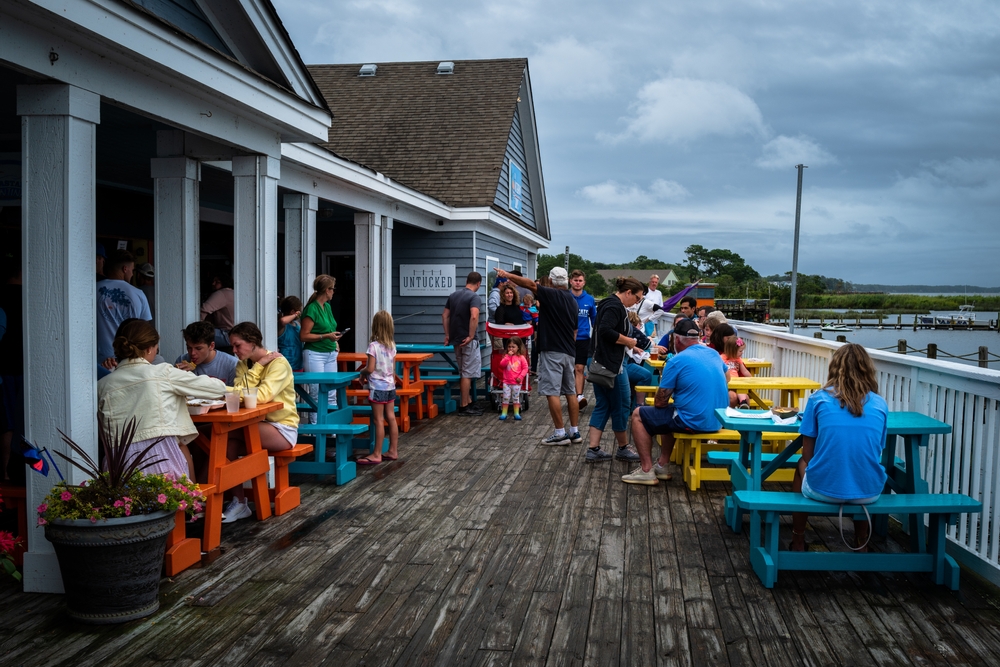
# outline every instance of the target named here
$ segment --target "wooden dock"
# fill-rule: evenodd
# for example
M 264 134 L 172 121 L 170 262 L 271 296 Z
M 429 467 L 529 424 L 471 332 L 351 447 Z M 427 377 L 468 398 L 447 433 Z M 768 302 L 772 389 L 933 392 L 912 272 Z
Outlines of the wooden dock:
M 677 480 L 654 487 L 625 485 L 618 478 L 632 466 L 623 462 L 586 465 L 582 446 L 546 447 L 538 444 L 550 431 L 549 417 L 538 400 L 523 422 L 499 423 L 493 415 L 472 419 L 451 415 L 420 424 L 400 440 L 401 461 L 361 470 L 358 479 L 343 487 L 303 477 L 303 505 L 291 513 L 259 523 L 251 519 L 223 527 L 223 555 L 208 567 L 190 570 L 162 584 L 160 612 L 148 619 L 115 628 L 75 625 L 61 612 L 61 596 L 20 593 L 12 580 L 0 581 L 0 664 L 5 665 L 703 665 L 915 665 L 996 664 L 1000 651 L 1000 593 L 964 571 L 961 592 L 952 593 L 921 575 L 782 573 L 775 589 L 764 589 L 749 567 L 747 534 L 735 535 L 724 524 L 721 506 L 729 484 L 709 482 L 692 494 Z M 816 549 L 845 550 L 833 519 L 812 521 L 806 537 Z M 901 550 L 899 535 L 875 544 L 877 550 Z

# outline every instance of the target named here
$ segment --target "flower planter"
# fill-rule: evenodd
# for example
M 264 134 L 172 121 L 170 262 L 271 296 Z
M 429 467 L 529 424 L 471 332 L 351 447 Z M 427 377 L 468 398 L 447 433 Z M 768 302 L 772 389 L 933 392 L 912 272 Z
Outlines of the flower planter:
M 51 520 L 45 526 L 46 538 L 54 545 L 66 594 L 68 612 L 71 617 L 82 622 L 96 624 L 122 623 L 150 615 L 159 608 L 158 593 L 166 540 L 174 525 L 175 512 L 160 512 L 121 518 L 102 519 L 93 524 L 90 520 Z

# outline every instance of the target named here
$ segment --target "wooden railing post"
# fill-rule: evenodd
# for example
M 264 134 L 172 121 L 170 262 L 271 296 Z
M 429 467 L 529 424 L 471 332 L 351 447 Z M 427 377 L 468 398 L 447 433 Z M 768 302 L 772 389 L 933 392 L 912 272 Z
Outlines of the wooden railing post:
M 937 348 L 938 346 L 934 343 L 928 343 L 927 347 L 927 351 L 926 355 L 928 359 L 937 359 Z
M 979 360 L 978 364 L 980 368 L 988 368 L 989 355 L 988 346 L 979 346 L 979 354 L 978 356 Z
M 907 352 L 907 343 L 905 339 L 898 339 L 897 348 L 897 353 L 905 355 Z

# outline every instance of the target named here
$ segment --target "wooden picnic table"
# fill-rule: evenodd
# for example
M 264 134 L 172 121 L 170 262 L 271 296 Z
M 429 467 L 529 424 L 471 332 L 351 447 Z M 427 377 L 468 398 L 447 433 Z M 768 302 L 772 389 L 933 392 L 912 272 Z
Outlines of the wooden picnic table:
M 772 368 L 772 363 L 771 361 L 756 359 L 751 359 L 747 360 L 743 360 L 743 363 L 753 376 L 761 376 L 761 371 Z
M 267 414 L 282 409 L 282 402 L 261 403 L 252 409 L 242 408 L 233 414 L 224 409 L 216 409 L 204 414 L 191 416 L 192 421 L 198 424 L 211 424 L 211 431 L 206 435 L 202 430 L 193 442 L 208 454 L 208 472 L 207 483 L 214 486 L 205 498 L 204 532 L 202 542 L 203 562 L 210 562 L 218 556 L 221 539 L 221 526 L 224 492 L 252 480 L 252 494 L 257 520 L 264 520 L 272 515 L 266 476 L 270 468 L 267 451 L 262 448 L 257 424 L 263 421 Z M 242 457 L 231 462 L 227 457 L 227 450 L 230 433 L 243 428 L 245 450 Z
M 762 409 L 766 409 L 770 406 L 757 393 L 763 391 L 779 391 L 779 399 L 776 405 L 801 408 L 800 403 L 805 396 L 805 391 L 814 391 L 820 389 L 822 385 L 818 382 L 804 377 L 731 377 L 728 381 L 728 389 L 741 393 L 746 393 L 753 404 Z
M 722 428 L 738 431 L 740 435 L 739 465 L 731 465 L 731 481 L 733 490 L 761 491 L 762 482 L 778 469 L 785 466 L 791 456 L 798 453 L 801 447 L 801 439 L 798 434 L 801 421 L 797 420 L 791 424 L 775 424 L 771 418 L 764 419 L 729 417 L 724 408 L 715 411 Z M 887 437 L 882 462 L 888 476 L 885 493 L 920 494 L 929 492 L 928 484 L 922 475 L 920 464 L 920 449 L 927 446 L 931 435 L 951 433 L 950 425 L 917 412 L 893 411 L 887 415 Z M 794 439 L 766 465 L 762 465 L 762 435 L 764 431 L 789 433 Z M 923 515 L 909 515 L 909 526 L 912 550 L 922 550 L 925 546 L 925 532 Z M 725 500 L 726 521 L 735 532 L 739 532 L 742 522 L 742 513 L 736 507 L 731 496 Z M 903 438 L 904 447 L 902 459 L 897 461 L 895 456 L 897 436 Z M 888 520 L 875 523 L 876 530 L 884 535 Z
M 397 353 L 427 353 L 439 355 L 450 367 L 445 372 L 454 374 L 456 383 L 461 373 L 455 358 L 453 345 L 433 344 L 419 344 L 397 343 Z M 454 412 L 458 405 L 451 397 L 452 381 L 445 387 L 445 394 L 442 404 L 442 409 L 447 413 Z M 474 380 L 471 384 L 471 399 L 475 402 L 478 398 L 478 382 Z M 432 370 L 437 374 L 441 369 L 430 369 L 424 368 L 425 373 Z M 485 386 L 488 394 L 489 384 L 489 376 L 487 375 Z
M 314 457 L 312 461 L 297 460 L 289 465 L 289 472 L 318 475 L 322 478 L 328 475 L 334 475 L 338 485 L 344 484 L 356 477 L 356 463 L 348 459 L 353 452 L 353 436 L 367 431 L 367 426 L 353 424 L 354 416 L 352 407 L 348 403 L 346 389 L 353 381 L 359 378 L 359 372 L 305 372 L 294 374 L 295 389 L 299 399 L 303 403 L 299 412 L 313 411 L 316 415 L 316 424 L 307 423 L 304 419 L 300 420 L 299 433 L 315 437 Z M 327 442 L 329 437 L 336 437 L 336 453 L 334 462 L 326 461 Z M 329 391 L 337 391 L 337 406 L 330 406 L 329 400 Z M 309 392 L 309 385 L 318 384 L 317 400 L 313 400 Z
M 426 388 L 420 374 L 420 364 L 433 357 L 433 353 L 427 352 L 396 352 L 396 376 L 400 383 L 397 395 L 400 407 L 400 430 L 407 433 L 410 429 L 409 404 L 411 399 L 416 401 L 417 419 L 423 419 L 426 411 L 427 418 L 433 418 L 437 416 L 438 412 L 437 406 L 429 399 L 425 410 L 424 393 Z M 339 353 L 338 358 L 338 365 L 342 364 L 345 370 L 349 364 L 357 364 L 356 369 L 361 370 L 367 362 L 367 353 Z

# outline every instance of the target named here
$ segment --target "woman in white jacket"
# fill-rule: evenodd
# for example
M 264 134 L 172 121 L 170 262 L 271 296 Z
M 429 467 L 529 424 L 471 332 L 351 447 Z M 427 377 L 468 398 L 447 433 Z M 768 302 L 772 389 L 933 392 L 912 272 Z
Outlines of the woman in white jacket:
M 144 460 L 164 459 L 143 471 L 148 474 L 170 473 L 176 477 L 186 474 L 194 480 L 194 470 L 187 444 L 196 438 L 197 430 L 187 409 L 186 396 L 208 399 L 221 398 L 225 392 L 225 384 L 220 380 L 180 370 L 169 364 L 151 365 L 158 352 L 159 335 L 149 321 L 134 320 L 121 325 L 113 342 L 115 354 L 119 362 L 115 371 L 98 382 L 98 413 L 99 427 L 108 433 L 120 432 L 129 420 L 135 416 L 137 429 L 129 451 L 131 456 L 137 454 L 155 441 L 160 440 L 146 455 Z

